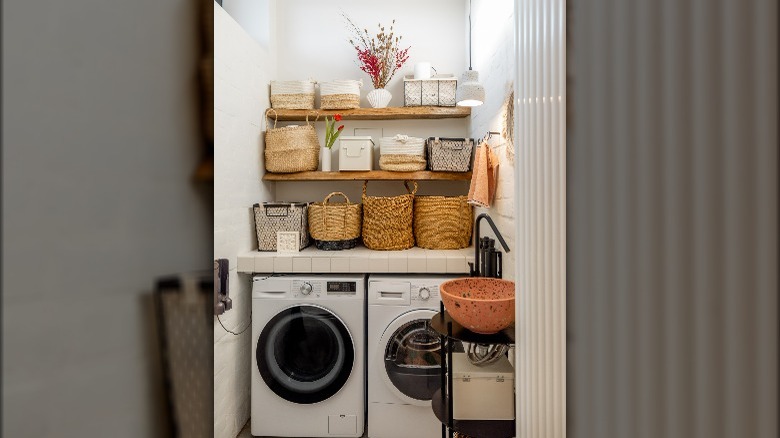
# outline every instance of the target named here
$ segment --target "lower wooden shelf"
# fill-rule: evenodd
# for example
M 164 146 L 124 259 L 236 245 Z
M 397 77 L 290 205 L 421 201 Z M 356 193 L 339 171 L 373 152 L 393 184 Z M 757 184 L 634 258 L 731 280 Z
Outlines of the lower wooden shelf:
M 430 171 L 398 172 L 379 170 L 373 170 L 371 171 L 333 171 L 329 172 L 317 171 L 300 172 L 284 174 L 272 173 L 267 173 L 261 178 L 265 181 L 352 181 L 375 180 L 432 180 L 455 181 L 466 181 L 471 179 L 472 172 L 442 172 Z
M 515 420 L 461 420 L 455 419 L 453 422 L 453 430 L 473 438 L 510 438 L 515 436 Z M 448 411 L 441 394 L 441 388 L 432 395 L 432 409 L 439 421 L 446 425 L 449 424 Z

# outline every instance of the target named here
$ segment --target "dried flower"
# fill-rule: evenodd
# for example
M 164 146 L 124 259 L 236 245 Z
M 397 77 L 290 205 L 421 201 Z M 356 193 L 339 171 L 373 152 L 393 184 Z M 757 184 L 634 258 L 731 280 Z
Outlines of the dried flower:
M 385 27 L 378 23 L 379 31 L 375 37 L 369 38 L 367 29 L 361 31 L 346 14 L 341 13 L 354 37 L 348 41 L 356 49 L 360 69 L 369 75 L 375 88 L 385 88 L 393 76 L 403 65 L 408 59 L 408 53 L 410 46 L 402 50 L 399 46 L 401 36 L 395 37 L 393 30 L 395 20 L 393 20 L 388 33 L 385 33 Z

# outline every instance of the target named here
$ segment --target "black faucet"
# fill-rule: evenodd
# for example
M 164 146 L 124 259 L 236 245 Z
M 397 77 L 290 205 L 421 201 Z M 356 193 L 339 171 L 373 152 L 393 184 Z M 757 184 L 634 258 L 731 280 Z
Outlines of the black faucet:
M 488 264 L 484 259 L 487 254 L 483 255 L 483 265 L 482 272 L 480 272 L 480 248 L 488 246 L 485 244 L 481 244 L 480 233 L 480 222 L 483 218 L 487 220 L 495 235 L 506 252 L 510 252 L 510 249 L 495 225 L 493 221 L 488 214 L 484 213 L 478 215 L 475 224 L 475 253 L 474 262 L 468 264 L 471 266 L 470 275 L 473 277 L 487 276 L 489 273 L 487 268 Z

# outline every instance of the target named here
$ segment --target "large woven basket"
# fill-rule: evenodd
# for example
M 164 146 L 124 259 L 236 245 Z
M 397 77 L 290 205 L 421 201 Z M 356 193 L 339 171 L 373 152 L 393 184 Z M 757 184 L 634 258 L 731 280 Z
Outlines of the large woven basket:
M 321 109 L 352 109 L 360 107 L 360 89 L 362 86 L 362 80 L 335 80 L 333 81 L 320 83 Z
M 359 241 L 361 233 L 362 217 L 362 204 L 351 203 L 346 195 L 341 192 L 333 192 L 326 197 L 322 203 L 313 203 L 309 205 L 308 212 L 309 231 L 318 249 L 325 250 L 341 250 L 355 247 Z M 344 197 L 345 203 L 330 202 L 334 196 Z
M 363 193 L 362 197 L 364 217 L 363 216 L 362 236 L 364 244 L 367 248 L 375 250 L 400 250 L 414 247 L 413 220 L 413 211 L 414 195 L 417 190 L 417 183 L 412 181 L 413 189 L 409 188 L 408 181 L 403 182 L 409 194 L 390 197 L 378 197 L 366 195 L 367 181 L 363 184 Z
M 274 119 L 274 127 L 267 130 L 265 138 L 265 167 L 268 172 L 275 173 L 291 173 L 317 170 L 319 163 L 320 144 L 314 126 L 310 123 L 306 115 L 306 125 L 290 126 L 276 128 L 277 118 Z M 273 109 L 269 111 L 275 113 Z
M 258 244 L 258 251 L 277 251 L 277 232 L 299 232 L 299 249 L 305 248 L 309 243 L 309 236 L 307 230 L 307 203 L 297 202 L 263 202 L 262 205 L 258 204 L 254 204 L 253 209 L 255 220 L 255 225 Z
M 473 217 L 472 205 L 468 204 L 466 196 L 447 197 L 443 196 L 419 196 L 414 198 L 414 233 L 417 246 L 429 249 L 459 249 L 468 247 L 471 241 Z
M 403 172 L 424 170 L 426 166 L 424 139 L 399 134 L 393 137 L 384 137 L 380 138 L 380 158 L 379 163 L 380 169 L 390 171 L 405 171 Z
M 311 80 L 295 80 L 293 81 L 271 81 L 271 94 L 270 92 L 271 107 L 279 109 L 314 109 L 315 86 L 315 82 Z

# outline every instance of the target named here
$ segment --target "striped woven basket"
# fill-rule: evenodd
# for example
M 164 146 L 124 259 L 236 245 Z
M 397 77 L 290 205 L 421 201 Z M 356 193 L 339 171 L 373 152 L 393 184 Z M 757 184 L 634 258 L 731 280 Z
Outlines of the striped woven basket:
M 357 245 L 361 234 L 362 216 L 362 204 L 351 203 L 346 195 L 341 192 L 333 192 L 326 197 L 322 203 L 313 203 L 309 205 L 308 214 L 309 232 L 314 240 L 317 248 L 324 250 L 339 250 L 352 248 Z M 345 203 L 330 202 L 334 196 L 343 196 Z
M 321 106 L 322 109 L 352 109 L 360 107 L 360 89 L 363 85 L 362 80 L 336 80 L 329 82 L 324 82 L 320 84 Z
M 414 233 L 417 246 L 428 249 L 458 249 L 465 248 L 470 245 L 472 233 L 473 213 L 472 207 L 467 201 L 467 196 L 446 197 L 442 196 L 417 196 L 414 200 Z
M 317 170 L 319 163 L 320 144 L 314 126 L 310 123 L 306 115 L 306 125 L 288 126 L 276 128 L 278 117 L 274 118 L 274 127 L 267 130 L 265 137 L 265 170 L 272 173 L 291 173 Z M 269 111 L 276 114 L 273 109 Z
M 314 109 L 315 83 L 313 80 L 296 80 L 294 81 L 271 81 L 271 94 L 270 92 L 271 107 L 278 109 Z
M 415 242 L 413 231 L 413 213 L 414 195 L 417 191 L 417 183 L 413 181 L 413 189 L 409 189 L 409 181 L 403 182 L 408 193 L 403 195 L 388 197 L 378 197 L 366 195 L 367 181 L 364 181 L 362 199 L 364 212 L 362 230 L 362 236 L 364 244 L 367 248 L 375 250 L 401 250 L 413 247 Z
M 380 158 L 379 163 L 380 169 L 390 171 L 415 171 L 424 170 L 427 165 L 425 157 L 425 140 L 421 138 L 405 136 L 400 134 L 393 137 L 384 137 L 380 138 Z

